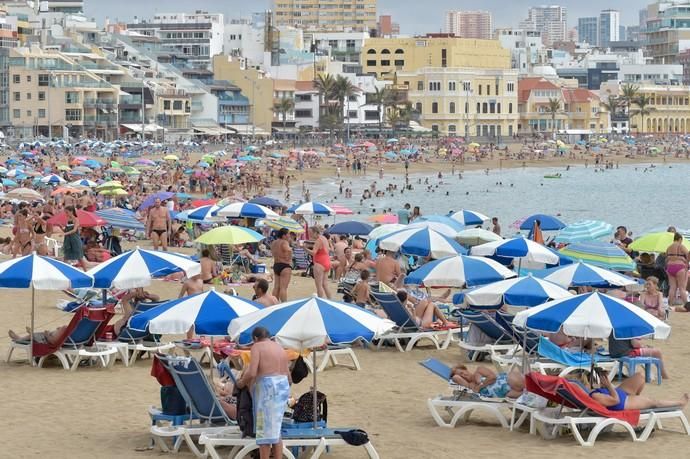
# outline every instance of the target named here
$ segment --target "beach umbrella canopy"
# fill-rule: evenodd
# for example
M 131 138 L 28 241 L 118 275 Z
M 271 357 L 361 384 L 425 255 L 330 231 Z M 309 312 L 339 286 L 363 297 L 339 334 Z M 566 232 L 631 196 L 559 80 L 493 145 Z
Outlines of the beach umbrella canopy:
M 378 240 L 378 245 L 380 249 L 394 252 L 399 251 L 404 254 L 425 257 L 430 257 L 435 259 L 462 254 L 466 254 L 467 250 L 460 245 L 455 241 L 429 228 L 407 228 L 395 233 L 384 236 Z
M 520 237 L 509 239 L 491 242 L 477 246 L 471 248 L 471 255 L 488 256 L 496 256 L 510 258 L 518 258 L 530 262 L 553 264 L 558 263 L 559 257 L 544 246 L 526 238 Z
M 595 241 L 573 243 L 559 251 L 564 255 L 575 260 L 588 263 L 592 265 L 615 271 L 633 271 L 636 266 L 635 262 L 618 246 L 607 242 Z
M 555 231 L 563 229 L 566 225 L 560 220 L 556 217 L 544 214 L 535 214 L 526 218 L 520 225 L 520 230 L 532 230 L 537 219 L 540 223 L 540 229 L 543 231 Z
M 489 217 L 481 213 L 469 210 L 461 210 L 451 214 L 450 217 L 465 226 L 472 226 L 481 225 L 485 222 L 489 220 Z
M 40 179 L 40 182 L 46 184 L 61 184 L 66 183 L 66 180 L 60 176 L 55 174 L 51 174 Z
M 554 242 L 570 243 L 595 240 L 604 237 L 613 235 L 613 226 L 605 222 L 596 220 L 582 220 L 569 225 L 562 229 L 559 234 L 555 237 Z
M 399 220 L 398 219 L 397 215 L 391 214 L 379 214 L 381 215 L 376 215 L 368 217 L 367 219 L 372 222 L 384 225 L 389 224 L 397 224 Z
M 8 199 L 15 199 L 29 201 L 34 201 L 43 200 L 41 194 L 34 190 L 27 188 L 17 188 L 6 193 L 5 198 Z
M 267 207 L 257 204 L 238 202 L 230 204 L 221 207 L 211 214 L 215 216 L 225 218 L 229 217 L 234 218 L 241 217 L 245 218 L 266 219 L 275 219 L 279 217 L 279 215 Z
M 167 161 L 179 161 L 179 157 L 178 156 L 173 154 L 170 154 L 163 157 L 163 159 Z
M 264 221 L 263 223 L 270 228 L 278 230 L 284 228 L 294 233 L 300 234 L 305 232 L 304 228 L 301 224 L 290 218 L 281 216 L 277 219 L 269 220 Z
M 145 210 L 153 206 L 156 200 L 165 201 L 170 199 L 174 197 L 176 193 L 170 192 L 165 191 L 163 192 L 159 192 L 149 195 L 142 203 L 139 207 L 139 210 Z
M 366 223 L 357 221 L 346 221 L 335 224 L 328 228 L 329 234 L 334 234 L 357 235 L 364 236 L 369 234 L 373 230 L 372 226 Z
M 483 285 L 513 277 L 517 274 L 493 260 L 487 258 L 461 255 L 444 258 L 427 263 L 411 273 L 405 279 L 405 284 L 429 287 L 451 287 L 462 288 L 466 286 L 472 286 Z
M 455 239 L 457 241 L 464 245 L 469 247 L 483 244 L 489 242 L 493 242 L 503 240 L 503 238 L 495 233 L 481 228 L 470 228 L 461 231 L 456 234 Z
M 336 215 L 353 215 L 354 211 L 344 206 L 336 204 L 334 204 L 330 206 L 334 211 Z
M 247 202 L 257 204 L 267 207 L 276 208 L 284 207 L 283 203 L 277 199 L 265 196 L 260 196 L 252 199 Z
M 390 224 L 384 224 L 373 228 L 371 232 L 368 234 L 368 238 L 371 240 L 377 239 L 389 234 L 391 234 L 406 228 L 406 225 L 395 223 Z
M 94 287 L 105 289 L 109 288 L 128 289 L 149 286 L 152 278 L 164 276 L 174 272 L 183 271 L 189 278 L 201 273 L 200 264 L 186 256 L 169 252 L 145 250 L 137 248 L 134 250 L 123 253 L 100 264 L 87 272 L 94 278 Z
M 539 306 L 519 312 L 513 320 L 513 324 L 518 327 L 527 328 L 544 333 L 555 333 L 562 329 L 566 335 L 590 339 L 606 339 L 613 335 L 614 339 L 620 340 L 650 337 L 657 339 L 664 339 L 668 337 L 671 330 L 670 326 L 637 306 L 620 299 L 597 292 L 593 292 L 562 299 L 551 301 Z
M 83 227 L 90 227 L 103 226 L 107 224 L 106 220 L 95 213 L 77 209 L 76 211 L 78 223 Z M 67 224 L 67 215 L 65 211 L 61 211 L 47 220 L 47 223 L 63 227 Z
M 428 216 L 423 216 L 416 220 L 415 220 L 413 224 L 420 222 L 427 222 L 440 223 L 449 227 L 454 231 L 454 235 L 463 230 L 465 226 L 456 220 L 447 216 L 435 215 L 426 215 Z
M 196 335 L 213 336 L 226 336 L 230 322 L 234 319 L 259 310 L 261 305 L 241 297 L 227 295 L 211 290 L 205 292 L 170 301 L 133 316 L 129 321 L 129 327 L 136 330 L 157 334 L 185 334 L 192 326 Z
M 97 186 L 98 185 L 94 182 L 90 180 L 86 179 L 80 179 L 82 180 L 77 180 L 69 183 L 69 185 L 73 186 L 86 187 L 93 188 Z
M 123 188 L 123 184 L 120 181 L 116 180 L 111 180 L 98 185 L 96 188 L 99 190 L 101 190 Z
M 497 306 L 506 305 L 520 307 L 531 307 L 539 305 L 551 300 L 572 297 L 571 292 L 551 282 L 528 275 L 496 282 L 488 285 L 482 286 L 465 293 L 465 299 L 470 306 Z
M 659 232 L 655 233 L 651 233 L 644 235 L 637 239 L 631 244 L 628 247 L 633 250 L 640 252 L 644 252 L 665 253 L 669 246 L 672 244 L 675 233 L 667 232 Z M 686 248 L 690 250 L 690 241 L 684 238 L 682 243 Z
M 100 195 L 105 196 L 126 196 L 130 194 L 125 190 L 121 188 L 111 188 L 109 189 L 105 189 L 98 192 Z
M 317 202 L 307 202 L 302 204 L 290 207 L 287 211 L 289 213 L 293 213 L 299 215 L 335 215 L 335 211 L 330 207 L 324 204 Z
M 228 225 L 215 228 L 205 233 L 196 239 L 195 242 L 209 245 L 224 244 L 233 245 L 258 242 L 264 239 L 264 236 L 248 228 L 238 226 Z
M 407 229 L 416 228 L 425 228 L 433 230 L 449 238 L 454 239 L 458 232 L 455 228 L 444 223 L 432 221 L 423 221 L 415 220 L 414 222 L 406 226 Z M 457 221 L 455 225 L 459 225 Z
M 364 309 L 353 305 L 315 297 L 311 297 L 284 303 L 257 311 L 238 318 L 232 321 L 227 331 L 229 336 L 242 344 L 248 344 L 252 342 L 251 333 L 255 327 L 265 327 L 278 343 L 285 347 L 298 350 L 319 347 L 327 343 L 336 344 L 346 344 L 361 339 L 369 342 L 396 326 L 393 322 L 383 319 Z
M 2 181 L 2 185 L 8 187 L 14 187 L 18 186 L 18 183 L 8 178 L 3 178 Z
M 136 214 L 132 211 L 126 209 L 114 207 L 116 208 L 109 208 L 95 211 L 97 212 L 94 213 L 104 220 L 108 226 L 124 229 L 130 229 L 140 231 L 144 231 L 145 227 L 143 223 L 136 219 Z
M 219 210 L 221 206 L 214 204 L 211 205 L 204 205 L 188 211 L 187 212 L 186 216 L 188 220 L 199 221 L 211 222 L 216 221 L 222 221 L 226 218 L 215 216 L 215 212 Z
M 636 280 L 609 270 L 581 262 L 568 265 L 557 267 L 545 270 L 536 274 L 539 277 L 559 285 L 564 288 L 586 286 L 597 288 L 618 288 L 637 284 Z

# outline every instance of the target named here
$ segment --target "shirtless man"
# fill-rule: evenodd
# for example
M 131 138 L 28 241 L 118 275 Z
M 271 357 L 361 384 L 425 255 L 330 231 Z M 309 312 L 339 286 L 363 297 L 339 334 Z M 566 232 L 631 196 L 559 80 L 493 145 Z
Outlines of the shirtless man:
M 76 208 L 76 202 L 75 198 L 71 195 L 70 191 L 66 191 L 66 192 L 63 198 L 63 208 L 70 206 L 75 206 Z
M 268 281 L 265 279 L 258 279 L 253 286 L 255 294 L 254 301 L 266 307 L 274 306 L 279 303 L 278 299 L 273 295 L 268 293 L 269 285 Z
M 259 446 L 260 459 L 269 459 L 272 455 L 275 459 L 282 456 L 282 442 L 280 438 L 282 419 L 286 408 L 290 390 L 290 376 L 288 366 L 288 360 L 284 350 L 280 344 L 270 340 L 268 329 L 257 327 L 251 332 L 254 343 L 251 348 L 250 363 L 248 367 L 237 382 L 237 388 L 253 387 L 255 413 L 259 414 L 265 421 L 256 430 L 256 442 Z
M 211 284 L 213 280 L 216 275 L 216 263 L 210 256 L 210 252 L 208 249 L 204 249 L 201 254 L 202 255 L 200 259 L 201 270 L 200 279 L 203 284 Z
M 195 295 L 203 292 L 203 283 L 201 279 L 201 275 L 199 274 L 185 280 L 179 293 L 178 298 L 182 298 L 188 296 Z M 186 338 L 189 339 L 194 339 L 194 328 L 193 326 L 187 331 Z
M 277 233 L 276 239 L 271 245 L 271 250 L 274 261 L 273 269 L 275 276 L 274 285 L 272 293 L 279 301 L 283 302 L 287 301 L 287 292 L 290 281 L 292 269 L 292 249 L 288 241 L 289 231 L 282 227 Z
M 154 250 L 158 250 L 160 245 L 163 251 L 167 251 L 169 230 L 171 226 L 170 216 L 167 208 L 161 205 L 161 199 L 156 199 L 153 206 L 149 209 L 147 221 L 147 235 L 152 241 Z
M 394 288 L 401 284 L 402 280 L 402 275 L 400 265 L 396 259 L 394 259 L 388 251 L 383 251 L 376 260 L 376 264 L 375 268 L 377 280 L 386 284 Z
M 335 278 L 339 279 L 343 277 L 348 267 L 348 261 L 345 255 L 345 251 L 349 246 L 346 235 L 340 235 L 338 240 L 334 246 L 334 250 L 337 262 L 335 266 Z
M 78 198 L 79 208 L 86 210 L 91 207 L 91 200 L 87 193 L 89 193 L 87 191 L 83 191 L 81 196 Z

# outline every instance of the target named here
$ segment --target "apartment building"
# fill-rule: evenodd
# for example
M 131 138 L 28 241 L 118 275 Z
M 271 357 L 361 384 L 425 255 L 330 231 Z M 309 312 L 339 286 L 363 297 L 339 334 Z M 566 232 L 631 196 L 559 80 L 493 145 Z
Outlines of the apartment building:
M 341 32 L 357 31 L 366 32 L 377 29 L 377 0 L 273 0 L 272 5 L 275 26 L 290 26 L 310 30 Z
M 567 41 L 568 36 L 567 19 L 567 8 L 556 5 L 532 7 L 528 9 L 528 17 L 524 20 L 520 22 L 519 29 L 534 30 L 542 33 L 543 42 L 545 46 L 550 46 L 557 42 Z
M 491 39 L 493 35 L 493 21 L 492 14 L 487 11 L 447 11 L 445 15 L 443 27 L 446 33 L 455 35 L 456 37 L 482 39 Z

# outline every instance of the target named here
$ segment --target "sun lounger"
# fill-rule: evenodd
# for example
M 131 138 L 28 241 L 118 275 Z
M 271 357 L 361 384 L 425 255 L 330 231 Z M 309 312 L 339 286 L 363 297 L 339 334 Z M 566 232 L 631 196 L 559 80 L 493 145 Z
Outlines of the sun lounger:
M 475 361 L 480 353 L 487 353 L 492 355 L 507 354 L 512 357 L 521 347 L 512 336 L 508 332 L 497 325 L 495 320 L 492 320 L 487 313 L 477 311 L 469 309 L 456 310 L 456 312 L 461 318 L 470 323 L 470 327 L 476 327 L 485 335 L 489 337 L 494 342 L 485 344 L 473 344 L 464 339 L 459 342 L 459 346 L 469 352 L 470 360 Z
M 572 352 L 559 347 L 544 337 L 540 337 L 537 349 L 540 359 L 531 363 L 532 370 L 538 371 L 545 375 L 557 372 L 559 377 L 565 378 L 570 374 L 577 371 L 590 371 L 593 361 L 597 367 L 602 368 L 608 372 L 609 380 L 613 380 L 618 372 L 619 363 L 614 360 L 596 353 Z
M 559 409 L 549 408 L 532 413 L 535 423 L 540 422 L 542 437 L 551 438 L 562 432 L 570 431 L 581 446 L 592 447 L 601 432 L 618 427 L 629 433 L 633 441 L 646 441 L 655 428 L 663 429 L 662 421 L 673 419 L 680 421 L 683 433 L 690 436 L 690 424 L 680 407 L 639 411 L 633 410 L 612 411 L 592 399 L 584 388 L 576 382 L 555 376 L 547 376 L 534 372 L 525 376 L 526 387 L 528 391 L 544 397 L 561 406 Z M 586 439 L 583 435 L 585 429 L 590 430 Z M 532 428 L 530 433 L 535 433 L 536 428 Z
M 346 345 L 329 345 L 325 350 L 313 351 L 311 352 L 317 352 L 317 359 L 319 354 L 323 354 L 320 361 L 317 366 L 316 371 L 321 372 L 325 370 L 329 365 L 335 367 L 342 366 L 357 371 L 361 370 L 361 367 L 356 355 L 351 347 Z M 304 361 L 310 371 L 314 371 L 313 366 L 312 358 L 305 358 Z M 342 362 L 338 360 L 338 356 L 348 358 L 352 363 L 350 364 Z
M 513 401 L 505 399 L 487 398 L 462 386 L 453 383 L 451 379 L 451 368 L 442 362 L 435 359 L 427 359 L 419 363 L 425 368 L 449 383 L 449 387 L 452 391 L 452 395 L 439 395 L 427 400 L 427 406 L 435 422 L 442 427 L 455 427 L 459 420 L 468 421 L 474 411 L 486 413 L 496 418 L 503 427 L 512 430 L 520 427 L 530 416 L 534 409 L 524 406 L 519 406 L 520 414 L 516 420 L 514 414 L 515 405 Z M 444 419 L 443 412 L 447 413 L 450 417 L 448 420 Z M 509 421 L 509 414 L 513 414 Z
M 75 311 L 70 322 L 59 337 L 56 344 L 41 343 L 34 341 L 32 351 L 33 358 L 38 358 L 38 366 L 42 367 L 46 359 L 52 355 L 58 358 L 64 369 L 74 371 L 78 368 L 82 361 L 92 359 L 100 362 L 104 368 L 114 363 L 113 354 L 117 353 L 117 349 L 106 349 L 93 345 L 96 336 L 102 333 L 113 315 L 112 310 L 107 308 L 91 308 L 83 306 Z M 12 341 L 10 345 L 7 358 L 8 363 L 15 349 L 19 349 L 29 353 L 30 341 Z
M 454 335 L 461 333 L 461 328 L 437 329 L 424 329 L 419 327 L 415 320 L 401 303 L 395 293 L 372 292 L 371 295 L 386 313 L 393 322 L 395 322 L 397 327 L 392 331 L 381 336 L 378 345 L 379 350 L 384 342 L 392 340 L 397 349 L 401 352 L 411 351 L 416 344 L 422 340 L 426 340 L 430 342 L 438 349 L 447 349 Z M 403 348 L 401 340 L 408 340 L 407 345 Z M 443 342 L 438 342 L 440 338 Z

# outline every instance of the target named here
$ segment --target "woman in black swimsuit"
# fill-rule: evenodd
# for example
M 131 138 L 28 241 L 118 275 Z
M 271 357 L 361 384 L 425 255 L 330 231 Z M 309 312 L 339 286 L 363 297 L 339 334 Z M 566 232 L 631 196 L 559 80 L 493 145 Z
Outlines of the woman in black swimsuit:
M 44 256 L 48 255 L 48 248 L 45 240 L 47 229 L 47 225 L 46 221 L 49 216 L 42 214 L 39 210 L 35 210 L 32 220 L 34 237 L 34 248 L 38 254 Z

